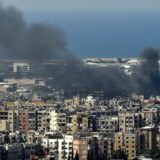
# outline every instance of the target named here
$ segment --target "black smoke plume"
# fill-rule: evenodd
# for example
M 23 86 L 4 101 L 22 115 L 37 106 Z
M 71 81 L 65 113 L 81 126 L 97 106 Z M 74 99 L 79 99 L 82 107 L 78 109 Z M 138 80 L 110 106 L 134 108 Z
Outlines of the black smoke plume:
M 58 27 L 50 24 L 40 23 L 36 23 L 28 25 L 24 20 L 21 12 L 15 8 L 11 6 L 5 7 L 1 5 L 0 8 L 0 58 L 6 58 L 18 60 L 29 61 L 34 62 L 48 60 L 56 58 L 60 59 L 61 62 L 54 66 L 50 65 L 44 68 L 36 67 L 33 76 L 43 77 L 47 78 L 50 77 L 54 77 L 47 82 L 58 90 L 63 89 L 67 91 L 72 91 L 73 94 L 80 93 L 91 93 L 95 91 L 103 91 L 106 96 L 118 96 L 127 95 L 136 92 L 147 95 L 160 93 L 160 89 L 159 85 L 160 81 L 159 66 L 159 51 L 155 49 L 151 48 L 145 50 L 141 55 L 141 65 L 136 66 L 131 76 L 126 75 L 119 67 L 97 68 L 89 67 L 83 64 L 81 60 L 69 53 L 67 49 L 65 33 Z
M 129 81 L 129 77 L 118 67 L 114 67 L 100 68 L 90 67 L 86 66 L 79 61 L 68 61 L 62 72 L 59 72 L 60 74 L 54 78 L 54 87 L 58 89 L 64 89 L 67 91 L 73 92 L 73 94 L 78 94 L 76 93 L 82 94 L 80 93 L 85 94 L 85 93 L 90 94 L 96 91 L 100 91 L 104 92 L 105 96 L 112 96 L 125 95 L 129 94 L 131 90 L 130 86 L 128 82 Z
M 88 67 L 84 65 L 79 61 L 68 61 L 63 70 L 62 72 L 58 72 L 59 74 L 53 79 L 52 83 L 56 89 L 64 89 L 67 91 L 73 91 L 73 94 L 80 93 L 92 93 L 95 91 L 103 91 L 106 98 L 107 97 L 122 96 L 126 96 L 135 92 L 140 94 L 144 94 L 145 96 L 156 95 L 160 93 L 160 84 L 159 61 L 159 50 L 151 48 L 146 48 L 141 54 L 139 58 L 140 64 L 136 66 L 133 70 L 133 74 L 131 75 L 127 75 L 119 68 L 121 67 L 114 67 L 100 68 Z
M 134 84 L 133 91 L 138 91 L 136 92 L 142 93 L 147 96 L 149 96 L 152 94 L 159 94 L 160 92 L 160 78 L 159 55 L 159 51 L 158 49 L 148 48 L 141 53 L 140 58 L 141 62 L 140 65 L 135 68 L 134 73 L 131 78 L 134 79 L 133 84 Z
M 58 27 L 50 24 L 36 23 L 29 25 L 24 21 L 22 13 L 14 7 L 10 6 L 5 8 L 2 4 L 0 7 L 0 56 L 1 58 L 5 58 L 27 60 L 44 60 L 44 59 L 48 60 L 48 59 L 57 57 L 66 52 L 66 46 L 65 33 Z

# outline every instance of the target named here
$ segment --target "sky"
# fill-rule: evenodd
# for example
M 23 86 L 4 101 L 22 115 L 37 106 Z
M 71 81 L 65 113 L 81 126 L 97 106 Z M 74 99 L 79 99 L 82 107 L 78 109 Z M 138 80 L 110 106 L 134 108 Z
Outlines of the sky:
M 46 10 L 59 9 L 63 9 L 65 10 L 70 9 L 74 9 L 83 10 L 85 9 L 90 10 L 94 10 L 109 9 L 107 8 L 113 9 L 117 8 L 128 9 L 139 9 L 137 8 L 146 9 L 151 9 L 160 8 L 160 1 L 158 0 L 3 0 L 3 3 L 8 5 L 9 4 L 15 5 L 16 6 L 24 10 Z
M 68 48 L 79 56 L 82 57 L 133 57 L 138 55 L 144 48 L 149 47 L 153 47 L 158 48 L 160 45 L 160 19 L 159 21 L 160 13 L 160 0 L 3 0 L 3 5 L 12 5 L 20 9 L 23 13 L 25 18 L 28 23 L 37 22 L 53 23 L 61 27 L 66 32 L 68 40 Z

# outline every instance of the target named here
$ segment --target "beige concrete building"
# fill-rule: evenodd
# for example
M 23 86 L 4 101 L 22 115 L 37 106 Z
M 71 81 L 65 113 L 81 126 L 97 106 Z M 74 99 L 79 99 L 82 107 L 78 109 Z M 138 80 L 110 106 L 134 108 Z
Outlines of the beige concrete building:
M 87 160 L 88 154 L 88 142 L 86 140 L 78 139 L 74 139 L 73 142 L 73 157 L 74 159 L 77 155 L 79 158 L 79 160 Z
M 71 130 L 72 132 L 83 131 L 87 131 L 88 129 L 88 116 L 86 115 L 73 115 L 71 118 Z
M 118 117 L 116 116 L 100 116 L 102 117 L 97 118 L 97 123 L 96 127 L 97 125 L 97 130 L 101 132 L 114 132 L 118 131 Z
M 10 130 L 10 126 L 8 120 L 0 120 L 0 131 L 9 131 Z
M 157 123 L 159 120 L 159 110 L 156 108 L 146 108 L 142 110 L 141 114 L 143 121 L 143 126 L 153 125 L 157 124 Z
M 19 111 L 17 110 L 1 110 L 0 113 L 0 120 L 7 120 L 9 124 L 9 130 L 12 132 L 19 131 Z
M 14 110 L 14 111 L 9 110 L 8 113 L 8 120 L 10 124 L 10 131 L 12 132 L 19 131 L 19 111 L 18 110 Z
M 129 133 L 117 132 L 115 135 L 114 149 L 115 151 L 120 150 L 125 152 L 129 160 L 130 160 L 135 157 L 136 157 L 136 156 L 139 152 L 140 151 L 139 148 L 140 147 L 139 140 L 139 135 L 135 133 Z
M 50 114 L 50 130 L 62 132 L 65 132 L 66 130 L 66 113 L 62 113 L 54 111 L 51 111 Z
M 141 115 L 138 113 L 127 113 L 123 114 L 119 114 L 119 130 L 124 132 L 129 131 L 131 131 L 135 129 L 135 128 L 139 128 L 141 124 Z
M 37 129 L 40 131 L 49 131 L 50 125 L 49 126 L 50 118 L 50 113 L 47 111 L 38 111 L 37 114 Z

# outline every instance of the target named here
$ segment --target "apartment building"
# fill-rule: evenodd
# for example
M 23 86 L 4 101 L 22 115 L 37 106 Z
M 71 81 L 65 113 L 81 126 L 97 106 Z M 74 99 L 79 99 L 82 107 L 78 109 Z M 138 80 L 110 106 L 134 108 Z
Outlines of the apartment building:
M 9 131 L 14 132 L 19 130 L 19 111 L 17 110 L 1 110 L 0 113 L 0 120 L 6 120 L 6 124 L 9 123 Z
M 159 120 L 159 109 L 155 108 L 144 108 L 141 113 L 141 114 L 143 121 L 142 120 L 143 126 L 153 125 L 158 124 Z
M 127 132 L 125 133 L 121 132 L 117 132 L 115 135 L 114 148 L 115 151 L 119 151 L 118 150 L 124 151 L 128 158 L 130 160 L 135 157 L 136 157 L 136 156 L 140 151 L 139 135 L 135 133 L 131 133 Z
M 28 111 L 20 111 L 19 115 L 20 119 L 20 123 L 19 124 L 20 130 L 24 132 L 24 133 L 28 133 L 29 129 L 29 116 Z
M 156 136 L 158 132 L 157 133 L 157 128 L 156 128 L 152 126 L 148 126 L 140 128 L 140 148 L 142 151 L 148 149 L 155 149 L 157 147 L 157 143 Z
M 50 115 L 49 111 L 37 111 L 37 129 L 40 131 L 49 131 L 50 127 Z
M 118 131 L 118 116 L 100 116 L 102 117 L 98 117 L 96 121 L 97 121 L 96 124 L 96 130 L 102 132 L 114 132 Z
M 65 158 L 67 160 L 70 158 L 70 159 L 72 159 L 73 136 L 72 135 L 64 135 L 64 141 L 65 141 Z M 67 158 L 69 158 L 67 159 Z
M 38 127 L 37 126 L 37 111 L 32 111 L 22 110 L 21 112 L 20 110 L 19 118 L 20 122 L 19 124 L 20 130 L 26 133 L 28 133 L 30 131 L 36 131 Z
M 134 130 L 135 128 L 139 128 L 141 125 L 141 120 L 142 122 L 141 117 L 142 116 L 138 113 L 125 113 L 117 115 L 119 116 L 119 131 L 123 131 L 124 132 Z
M 10 125 L 8 120 L 0 120 L 0 131 L 9 131 L 10 129 Z
M 29 130 L 31 130 L 36 131 L 38 127 L 37 126 L 37 111 L 28 111 L 28 118 Z
M 86 115 L 72 115 L 71 122 L 71 130 L 72 132 L 83 131 L 87 131 L 88 129 L 88 116 Z
M 8 110 L 0 110 L 0 120 L 8 120 Z
M 76 159 L 76 158 L 80 160 L 87 160 L 88 154 L 88 141 L 87 140 L 79 139 L 74 139 L 73 142 L 73 158 Z
M 57 112 L 53 110 L 53 111 L 50 112 L 50 130 L 62 132 L 66 132 L 66 113 Z
M 13 132 L 19 131 L 19 111 L 17 110 L 12 110 L 14 111 L 10 110 L 8 112 L 8 118 L 10 125 L 10 131 Z
M 53 156 L 54 156 L 55 160 L 67 160 L 72 158 L 72 150 L 73 136 L 69 135 L 64 135 L 64 136 L 57 132 L 47 132 L 44 137 L 42 141 L 42 146 L 46 148 L 49 148 L 49 154 Z

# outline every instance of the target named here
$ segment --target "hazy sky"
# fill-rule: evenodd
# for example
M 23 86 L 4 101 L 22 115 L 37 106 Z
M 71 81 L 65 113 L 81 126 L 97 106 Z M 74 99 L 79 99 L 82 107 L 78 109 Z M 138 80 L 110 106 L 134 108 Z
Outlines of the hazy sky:
M 114 57 L 134 56 L 139 54 L 145 47 L 153 47 L 160 48 L 160 42 L 160 0 L 3 0 L 3 5 L 12 5 L 18 8 L 23 11 L 25 19 L 30 23 L 33 22 L 43 22 L 52 23 L 57 25 L 64 29 L 67 35 L 68 48 L 75 53 L 81 56 L 89 57 L 96 56 L 103 57 L 107 56 Z
M 86 9 L 97 9 L 97 10 L 101 9 L 105 9 L 109 8 L 112 9 L 116 8 L 127 9 L 151 9 L 160 8 L 160 1 L 158 0 L 3 0 L 3 3 L 6 4 L 11 4 L 25 10 L 34 10 L 43 9 L 41 10 L 50 9 L 81 9 L 79 10 Z

